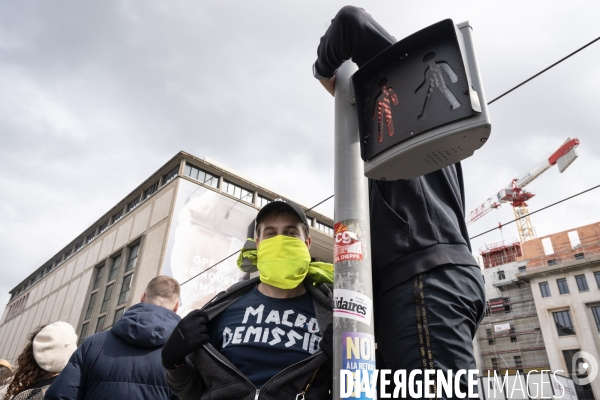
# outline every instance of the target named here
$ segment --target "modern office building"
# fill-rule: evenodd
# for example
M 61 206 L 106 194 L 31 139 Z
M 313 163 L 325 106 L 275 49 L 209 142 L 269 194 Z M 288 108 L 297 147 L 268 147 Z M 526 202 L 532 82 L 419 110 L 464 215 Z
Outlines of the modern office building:
M 164 274 L 175 277 L 182 285 L 182 314 L 201 306 L 215 294 L 240 280 L 249 278 L 236 267 L 237 253 L 247 237 L 253 237 L 254 219 L 260 207 L 281 196 L 212 161 L 200 159 L 184 152 L 180 152 L 77 237 L 35 270 L 10 292 L 11 296 L 0 321 L 0 356 L 14 364 L 25 343 L 27 334 L 37 326 L 60 320 L 68 322 L 75 327 L 81 341 L 91 334 L 110 328 L 128 307 L 138 302 L 148 282 L 157 275 Z M 307 211 L 313 240 L 310 252 L 313 259 L 329 262 L 333 260 L 333 220 L 313 211 Z
M 598 372 L 600 357 L 600 223 L 595 223 L 522 243 L 511 241 L 488 246 L 481 251 L 483 262 L 482 271 L 485 281 L 488 306 L 486 316 L 479 327 L 475 343 L 478 355 L 478 366 L 483 375 L 490 371 L 513 374 L 517 371 L 526 373 L 532 370 L 548 369 L 573 379 L 575 383 Z M 589 383 L 575 385 L 579 399 L 600 399 L 600 374 Z M 586 363 L 589 369 L 582 368 Z

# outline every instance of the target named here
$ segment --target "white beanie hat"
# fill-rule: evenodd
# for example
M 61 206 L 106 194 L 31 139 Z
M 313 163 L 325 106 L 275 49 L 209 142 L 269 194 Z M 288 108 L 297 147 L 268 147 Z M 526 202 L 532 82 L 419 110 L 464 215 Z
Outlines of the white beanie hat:
M 77 348 L 77 336 L 73 327 L 69 323 L 59 321 L 48 325 L 41 330 L 35 337 L 33 341 L 33 355 L 38 365 L 44 370 L 48 372 L 60 372 L 66 365 L 70 357 Z

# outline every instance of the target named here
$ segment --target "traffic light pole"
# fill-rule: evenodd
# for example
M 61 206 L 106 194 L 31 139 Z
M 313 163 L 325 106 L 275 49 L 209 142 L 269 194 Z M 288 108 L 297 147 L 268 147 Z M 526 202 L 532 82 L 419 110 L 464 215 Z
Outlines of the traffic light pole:
M 362 392 L 358 397 L 348 390 L 351 383 L 357 391 L 356 386 L 365 386 L 353 384 L 371 378 L 375 365 L 375 354 L 373 308 L 373 296 L 370 249 L 369 195 L 368 180 L 364 174 L 364 164 L 361 158 L 356 108 L 353 104 L 353 95 L 351 77 L 358 67 L 348 60 L 337 70 L 336 77 L 335 96 L 334 203 L 335 236 L 334 253 L 335 276 L 334 283 L 334 365 L 333 399 L 351 398 L 376 399 L 375 391 L 370 394 Z M 370 386 L 375 386 L 373 381 Z

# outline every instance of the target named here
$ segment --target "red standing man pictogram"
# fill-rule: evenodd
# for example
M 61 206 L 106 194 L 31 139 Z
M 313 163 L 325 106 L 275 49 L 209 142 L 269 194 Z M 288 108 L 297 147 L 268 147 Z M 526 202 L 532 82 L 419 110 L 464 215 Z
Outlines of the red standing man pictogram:
M 383 142 L 383 123 L 384 117 L 387 128 L 388 134 L 390 137 L 394 135 L 394 131 L 391 107 L 390 102 L 395 106 L 398 105 L 398 98 L 393 88 L 387 86 L 386 88 L 387 78 L 383 78 L 379 82 L 378 86 L 381 90 L 375 99 L 375 101 L 372 118 L 373 120 L 377 114 L 378 120 L 378 142 Z

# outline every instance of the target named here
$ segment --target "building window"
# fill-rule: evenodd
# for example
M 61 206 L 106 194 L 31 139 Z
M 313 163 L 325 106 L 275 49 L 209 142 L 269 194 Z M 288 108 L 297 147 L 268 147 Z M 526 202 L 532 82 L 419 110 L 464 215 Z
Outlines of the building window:
M 600 288 L 600 272 L 594 272 L 594 274 L 598 288 Z
M 121 255 L 118 256 L 112 259 L 112 263 L 111 268 L 107 282 L 109 282 L 115 279 L 117 275 L 120 265 L 121 259 Z
M 138 254 L 139 248 L 139 244 L 130 249 L 129 256 L 125 272 L 127 272 L 135 268 L 137 261 Z
M 499 367 L 497 358 L 491 358 L 492 365 L 492 369 L 495 370 L 499 370 Z
M 58 257 L 60 258 L 56 259 L 52 268 L 53 269 L 59 266 L 62 261 L 62 257 Z
M 172 179 L 176 177 L 179 169 L 179 165 L 178 165 L 171 170 L 171 171 L 164 175 L 163 174 L 162 183 L 163 186 L 170 182 Z
M 247 202 L 252 203 L 253 193 L 250 191 L 232 183 L 228 181 L 224 180 L 223 183 L 224 186 L 223 191 L 243 201 Z
M 85 237 L 85 242 L 83 243 L 87 244 L 92 241 L 95 237 L 96 236 L 95 233 L 96 231 L 94 230 L 93 232 L 89 234 Z
M 105 267 L 102 265 L 97 268 L 96 275 L 92 288 L 93 291 L 99 287 L 102 280 Z
M 539 284 L 542 297 L 544 298 L 552 296 L 549 288 L 548 282 L 540 282 Z
M 557 265 L 557 259 L 551 259 L 547 261 L 548 265 L 548 266 L 552 266 Z
M 86 312 L 84 319 L 84 320 L 88 320 L 91 317 L 95 303 L 98 292 L 95 292 L 91 294 Z
M 103 232 L 107 230 L 109 223 L 109 221 L 108 220 L 101 224 L 99 228 L 99 232 L 98 235 L 102 234 Z
M 584 259 L 584 253 L 576 253 L 574 256 L 574 257 L 576 260 L 580 260 Z
M 104 326 L 106 318 L 106 315 L 104 315 L 100 317 L 99 316 L 95 332 L 96 333 L 100 332 L 104 330 Z
M 86 324 L 83 324 L 80 332 L 78 344 L 80 344 L 84 341 L 87 336 L 89 325 L 89 323 L 84 323 Z
M 600 306 L 594 306 L 596 307 L 591 307 L 591 308 L 595 321 L 598 330 L 600 333 Z
M 112 218 L 112 224 L 114 224 L 120 220 L 123 216 L 124 214 L 123 210 L 120 210 L 120 211 L 113 215 Z
M 492 335 L 492 330 L 490 329 L 486 329 L 486 334 L 488 338 L 488 345 L 494 345 L 495 341 Z
M 589 291 L 589 289 L 585 275 L 577 275 L 579 276 L 575 276 L 575 277 L 579 291 L 581 292 L 585 291 Z
M 501 270 L 500 269 L 497 273 L 498 275 L 498 279 L 500 280 L 504 280 L 505 278 L 505 272 Z
M 202 183 L 215 188 L 218 188 L 218 184 L 219 178 L 205 171 L 195 167 L 187 163 L 184 170 L 184 174 Z
M 158 182 L 156 182 L 156 183 L 144 191 L 143 196 L 143 198 L 144 200 L 148 198 L 157 191 L 158 187 Z
M 118 305 L 120 305 L 124 303 L 128 300 L 128 296 L 130 288 L 133 275 L 134 274 L 129 274 L 123 278 L 123 282 L 121 288 L 121 289 L 118 300 Z
M 573 349 L 569 350 L 563 350 L 563 355 L 567 368 L 568 376 L 573 379 L 574 378 L 587 378 L 587 374 L 586 370 L 580 365 L 585 362 L 589 363 L 589 361 L 583 358 L 579 358 L 573 363 L 573 359 L 576 353 L 578 353 L 581 349 Z M 590 383 L 584 385 L 574 384 L 577 392 L 577 398 L 581 400 L 591 400 L 595 399 Z M 575 370 L 573 368 L 573 364 L 575 364 Z M 581 371 L 585 371 L 582 374 Z
M 125 307 L 124 307 L 115 311 L 114 319 L 113 321 L 113 325 L 120 319 L 123 314 L 125 310 Z
M 521 356 L 514 356 L 514 360 L 516 369 L 521 370 L 523 367 Z
M 270 203 L 272 200 L 269 199 L 260 195 L 258 195 L 258 206 L 261 208 Z
M 327 225 L 317 220 L 317 229 L 331 236 L 333 236 L 333 227 Z
M 573 324 L 570 315 L 570 313 L 567 309 L 566 311 L 554 312 L 553 314 L 559 337 L 560 336 L 574 335 L 575 333 Z
M 109 307 L 113 289 L 115 284 L 111 284 L 106 287 L 104 294 L 104 298 L 101 306 L 100 313 L 107 311 Z
M 126 211 L 126 213 L 128 213 L 134 209 L 139 205 L 140 201 L 140 197 L 139 196 L 127 204 Z
M 312 227 L 313 225 L 313 218 L 307 216 L 307 220 L 309 227 Z
M 517 340 L 516 331 L 514 325 L 511 324 L 510 327 L 510 331 L 509 331 L 511 335 L 510 337 L 510 341 L 513 342 L 517 342 Z
M 556 280 L 560 294 L 567 294 L 571 293 L 569 291 L 568 285 L 565 278 L 561 278 Z
M 67 250 L 64 254 L 64 259 L 67 260 L 72 254 L 72 249 Z
M 75 247 L 74 251 L 77 252 L 81 249 L 83 245 L 83 241 L 80 242 L 75 245 Z

